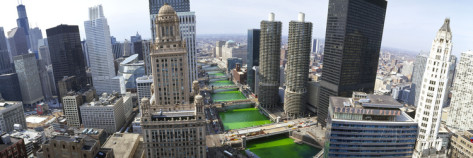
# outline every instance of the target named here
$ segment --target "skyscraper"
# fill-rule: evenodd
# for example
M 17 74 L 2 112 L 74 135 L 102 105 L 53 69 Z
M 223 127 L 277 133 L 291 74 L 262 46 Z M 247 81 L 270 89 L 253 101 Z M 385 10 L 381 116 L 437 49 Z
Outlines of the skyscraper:
M 164 4 L 159 11 L 156 23 L 156 31 L 158 32 L 155 40 L 156 42 L 151 48 L 151 63 L 153 79 L 153 85 L 151 91 L 151 99 L 145 98 L 141 99 L 142 118 L 140 123 L 142 127 L 144 137 L 146 156 L 150 158 L 171 156 L 180 158 L 187 157 L 206 157 L 205 146 L 206 148 L 205 135 L 205 120 L 203 110 L 203 99 L 201 95 L 196 95 L 194 104 L 190 103 L 189 97 L 188 72 L 186 45 L 180 35 L 178 15 L 170 5 Z M 175 142 L 169 145 L 169 141 Z
M 247 65 L 248 71 L 247 78 L 247 82 L 249 86 L 251 91 L 255 92 L 255 72 L 253 69 L 254 66 L 259 66 L 259 58 L 260 52 L 259 54 L 260 44 L 260 29 L 249 29 L 248 31 L 248 35 L 247 44 L 248 42 L 247 51 Z
M 462 130 L 468 130 L 473 129 L 473 115 L 470 114 L 473 109 L 472 104 L 473 106 L 473 81 L 472 83 L 473 77 L 473 51 L 462 52 L 455 76 L 455 80 L 452 91 L 452 98 L 450 106 L 450 110 L 447 121 L 447 126 L 457 129 Z
M 84 22 L 86 37 L 87 46 L 89 55 L 90 65 L 92 76 L 93 85 L 96 89 L 98 94 L 104 93 L 105 92 L 120 91 L 119 82 L 119 78 L 116 77 L 114 67 L 112 49 L 110 35 L 110 29 L 106 19 L 103 13 L 103 9 L 101 5 L 100 5 L 89 8 L 89 20 Z
M 29 30 L 30 49 L 32 52 L 36 54 L 37 59 L 39 59 L 39 54 L 38 50 L 39 48 L 38 43 L 40 39 L 43 39 L 42 32 L 38 27 L 36 27 L 34 28 Z
M 82 50 L 80 35 L 78 26 L 74 25 L 60 25 L 46 30 L 48 38 L 47 37 L 48 42 L 50 55 L 53 69 L 54 73 L 54 79 L 56 84 L 66 76 L 75 76 L 77 80 L 77 84 L 79 84 L 74 87 L 84 87 L 87 85 L 86 66 L 85 59 Z M 61 98 L 64 96 L 60 96 Z
M 287 115 L 293 118 L 302 117 L 307 114 L 307 109 L 306 105 L 307 99 L 308 85 L 307 83 L 309 75 L 309 69 L 311 48 L 312 22 L 305 22 L 305 13 L 299 13 L 299 17 L 298 21 L 291 21 L 289 24 L 288 49 L 287 60 L 287 65 L 285 69 L 285 84 L 286 86 L 284 98 L 284 110 Z
M 197 80 L 196 57 L 196 40 L 195 42 L 196 36 L 196 19 L 195 12 L 190 12 L 190 0 L 149 0 L 151 28 L 152 36 L 153 40 L 155 40 L 157 35 L 155 26 L 156 20 L 158 16 L 158 11 L 160 7 L 167 3 L 168 4 L 174 7 L 179 19 L 180 34 L 182 39 L 186 40 L 186 44 L 188 59 L 188 66 L 189 72 L 188 70 L 189 81 Z M 190 87 L 192 82 L 187 83 Z
M 330 0 L 328 6 L 328 11 L 323 67 L 321 79 L 320 83 L 321 87 L 318 111 L 318 122 L 325 126 L 328 111 L 329 101 L 329 96 L 337 96 L 350 97 L 353 91 L 360 91 L 370 93 L 374 91 L 380 49 L 383 32 L 387 2 L 386 0 Z
M 17 21 L 17 25 L 18 27 L 23 29 L 24 35 L 22 36 L 25 36 L 27 47 L 26 49 L 31 48 L 29 34 L 29 29 L 30 31 L 28 19 L 26 12 L 26 9 L 24 5 L 22 4 L 21 4 L 17 6 L 18 17 Z
M 312 39 L 311 50 L 311 52 L 317 54 L 319 51 L 319 40 L 317 39 Z
M 11 60 L 10 60 L 8 48 L 7 43 L 7 39 L 6 39 L 3 27 L 0 27 L 0 74 L 2 74 L 12 72 Z
M 22 96 L 19 83 L 18 77 L 16 73 L 9 73 L 5 74 L 0 74 L 0 93 L 5 100 L 14 101 L 22 101 Z
M 414 70 L 413 68 L 412 78 L 411 91 L 409 99 L 408 104 L 417 106 L 418 101 L 422 82 L 423 76 L 425 70 L 425 66 L 427 61 L 428 55 L 424 54 L 418 54 L 416 57 L 414 64 Z
M 14 28 L 8 32 L 8 42 L 10 49 L 10 61 L 13 61 L 13 57 L 16 56 L 26 54 L 28 54 L 27 36 L 25 36 L 25 33 L 23 29 L 16 27 L 18 28 Z
M 280 59 L 281 37 L 281 31 L 282 23 L 274 20 L 274 13 L 270 13 L 268 21 L 261 21 L 260 44 L 260 52 L 259 60 L 260 58 L 259 69 L 259 84 L 258 82 L 259 89 L 258 100 L 263 108 L 273 108 L 279 106 L 280 99 L 278 94 L 280 81 L 280 69 L 279 65 Z
M 417 107 L 415 119 L 420 128 L 415 151 L 414 157 L 419 157 L 428 154 L 432 151 L 440 151 L 442 146 L 442 139 L 438 138 L 440 124 L 443 104 L 447 97 L 446 91 L 448 87 L 447 84 L 449 82 L 448 77 L 451 65 L 452 35 L 449 24 L 450 24 L 450 19 L 445 19 L 444 23 L 438 31 L 436 36 L 432 43 L 432 48 L 429 55 L 423 77 L 422 86 L 420 90 L 419 101 Z
M 22 55 L 14 56 L 14 63 L 16 72 L 18 76 L 23 102 L 23 104 L 28 106 L 32 106 L 39 102 L 43 101 L 44 97 L 42 90 L 42 86 L 40 81 L 37 62 L 34 54 L 26 54 Z

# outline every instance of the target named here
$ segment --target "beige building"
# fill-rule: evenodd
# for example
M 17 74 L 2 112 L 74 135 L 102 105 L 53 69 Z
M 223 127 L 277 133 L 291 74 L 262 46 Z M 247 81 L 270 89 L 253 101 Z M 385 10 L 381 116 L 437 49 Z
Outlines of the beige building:
M 203 100 L 202 96 L 195 97 L 195 104 L 190 104 L 189 83 L 188 75 L 187 56 L 185 44 L 180 36 L 178 15 L 170 5 L 166 4 L 160 8 L 156 25 L 156 29 L 157 35 L 151 57 L 152 67 L 153 83 L 151 91 L 151 99 L 145 98 L 141 99 L 142 118 L 140 123 L 142 128 L 146 157 L 150 158 L 167 157 L 183 158 L 187 157 L 206 158 L 205 129 L 205 119 L 203 111 Z
M 71 127 L 80 127 L 81 123 L 79 108 L 79 106 L 83 104 L 82 96 L 77 94 L 69 96 L 67 96 L 63 97 L 63 106 L 64 114 L 67 119 L 67 125 Z
M 462 158 L 473 157 L 473 140 L 472 142 L 473 136 L 473 130 L 467 130 L 469 131 L 460 132 L 453 134 L 450 139 L 450 145 L 448 153 L 448 157 L 453 158 Z
M 137 150 L 139 145 L 139 144 L 143 143 L 139 140 L 140 135 L 138 134 L 122 133 L 115 133 L 109 137 L 105 143 L 102 147 L 103 148 L 113 149 L 113 152 L 116 158 L 132 158 L 138 156 L 139 158 L 142 154 L 142 150 Z
M 247 63 L 247 45 L 240 45 L 240 43 L 236 43 L 235 41 L 231 40 L 229 40 L 221 47 L 222 61 L 227 62 L 227 59 L 230 58 L 234 57 L 237 58 L 241 58 L 243 63 L 243 65 Z
M 108 95 L 107 93 L 103 93 L 101 97 L 96 101 L 85 103 L 80 107 L 80 111 L 83 127 L 88 128 L 99 128 L 103 129 L 108 133 L 114 133 L 122 128 L 125 122 L 125 114 L 123 101 L 123 97 L 121 97 L 116 93 L 112 95 Z
M 14 124 L 19 124 L 23 127 L 21 128 L 26 128 L 27 126 L 25 117 L 23 109 L 23 105 L 22 102 L 10 101 L 1 101 L 0 99 L 0 131 L 3 132 L 10 132 L 14 130 Z
M 62 136 L 58 135 L 53 137 L 48 141 L 41 145 L 41 149 L 36 152 L 38 158 L 91 158 L 96 156 L 100 149 L 100 143 L 99 141 L 87 136 Z

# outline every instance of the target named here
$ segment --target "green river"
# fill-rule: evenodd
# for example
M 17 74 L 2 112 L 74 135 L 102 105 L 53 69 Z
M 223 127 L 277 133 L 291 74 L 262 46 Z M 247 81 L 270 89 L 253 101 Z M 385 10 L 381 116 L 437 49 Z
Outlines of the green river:
M 247 145 L 247 149 L 259 156 L 261 158 L 311 158 L 317 154 L 321 149 L 316 148 L 305 144 L 300 144 L 294 143 L 293 139 L 289 138 L 285 135 L 277 135 L 275 136 L 267 137 L 254 140 L 248 141 Z
M 229 130 L 238 129 L 255 126 L 266 124 L 270 124 L 271 122 L 267 117 L 259 112 L 259 110 L 253 107 L 249 107 L 251 108 L 247 108 L 237 109 L 228 110 L 225 112 L 219 112 L 219 115 L 222 121 L 225 130 Z

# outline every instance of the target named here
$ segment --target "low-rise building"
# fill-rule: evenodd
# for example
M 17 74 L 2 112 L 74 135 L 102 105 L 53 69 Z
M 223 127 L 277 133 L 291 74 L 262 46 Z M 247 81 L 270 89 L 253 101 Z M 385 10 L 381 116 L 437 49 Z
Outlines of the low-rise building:
M 354 92 L 352 98 L 338 97 L 330 97 L 329 102 L 329 107 L 328 111 L 326 137 L 324 151 L 325 157 L 348 157 L 352 156 L 367 157 L 412 157 L 417 136 L 418 125 L 413 119 L 400 109 L 404 106 L 389 96 L 367 94 L 360 92 Z
M 35 146 L 39 146 L 41 144 L 45 141 L 46 141 L 46 137 L 44 132 L 28 129 L 26 130 L 16 131 L 10 134 L 10 137 L 13 138 L 19 139 L 23 139 L 26 149 L 27 154 L 30 155 L 33 153 L 34 153 L 35 147 Z
M 246 69 L 242 69 L 241 64 L 237 63 L 235 69 L 234 69 L 231 71 L 234 83 L 235 82 L 241 84 L 246 84 L 247 76 L 246 78 L 247 73 Z
M 3 158 L 26 158 L 28 155 L 26 149 L 25 144 L 23 139 L 11 138 L 8 134 L 4 133 L 3 132 L 0 136 L 1 136 L 0 143 L 0 157 Z
M 450 141 L 450 145 L 448 153 L 448 157 L 453 158 L 460 158 L 473 157 L 473 130 L 468 130 L 466 131 L 454 133 L 451 137 Z
M 136 152 L 138 147 L 140 143 L 139 139 L 140 135 L 139 134 L 123 133 L 115 133 L 109 137 L 105 143 L 102 147 L 103 148 L 113 149 L 113 152 L 116 158 L 133 158 L 135 154 L 141 155 L 143 153 L 138 153 Z
M 0 131 L 3 132 L 10 132 L 14 130 L 14 124 L 19 124 L 24 128 L 28 127 L 27 126 L 23 108 L 23 106 L 22 102 L 10 101 L 0 101 Z
M 58 135 L 51 138 L 43 144 L 42 144 L 40 149 L 36 152 L 37 157 L 40 158 L 90 158 L 95 157 L 99 151 L 101 146 L 99 141 L 92 138 L 88 136 L 66 136 Z

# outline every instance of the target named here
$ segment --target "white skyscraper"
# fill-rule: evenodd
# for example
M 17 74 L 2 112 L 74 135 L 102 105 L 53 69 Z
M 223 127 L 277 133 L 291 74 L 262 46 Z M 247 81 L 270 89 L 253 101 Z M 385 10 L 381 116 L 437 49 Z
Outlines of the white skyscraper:
M 447 126 L 457 129 L 462 130 L 469 130 L 473 129 L 473 114 L 472 116 L 473 108 L 473 51 L 468 51 L 462 53 L 457 67 L 455 76 L 455 80 L 452 91 L 452 99 L 450 105 L 450 110 L 449 115 L 447 121 Z
M 96 89 L 98 94 L 105 92 L 120 91 L 119 82 L 119 77 L 116 77 L 114 69 L 114 61 L 110 39 L 110 29 L 107 20 L 104 16 L 102 7 L 103 6 L 100 5 L 89 8 L 89 20 L 84 22 L 86 35 L 87 40 L 86 40 L 89 57 L 90 65 L 92 72 L 92 77 L 93 85 Z
M 420 157 L 423 155 L 428 155 L 430 151 L 437 151 L 441 150 L 442 144 L 442 139 L 438 139 L 438 135 L 442 111 L 442 106 L 448 95 L 444 92 L 447 90 L 448 76 L 450 70 L 451 62 L 452 38 L 452 34 L 449 25 L 450 21 L 447 17 L 442 27 L 439 30 L 432 44 L 429 57 L 428 57 L 423 77 L 416 114 L 415 119 L 419 127 L 419 132 L 415 150 L 414 157 Z

